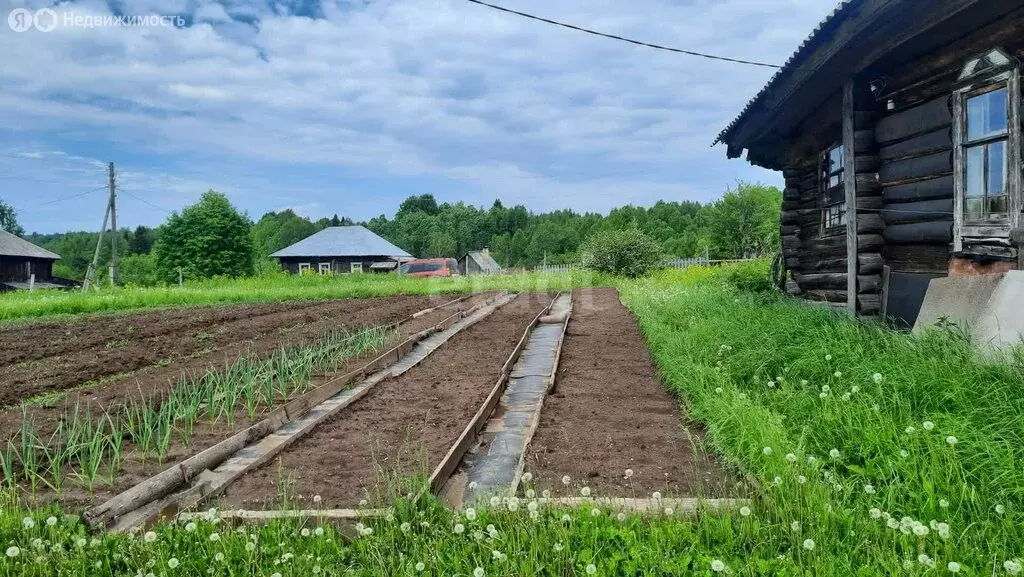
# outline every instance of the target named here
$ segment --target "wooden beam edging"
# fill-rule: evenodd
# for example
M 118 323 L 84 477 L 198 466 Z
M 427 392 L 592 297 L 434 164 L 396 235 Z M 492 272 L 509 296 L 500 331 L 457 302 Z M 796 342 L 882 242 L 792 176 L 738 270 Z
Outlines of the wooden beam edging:
M 320 386 L 273 410 L 261 421 L 119 493 L 105 502 L 88 509 L 83 513 L 83 519 L 94 529 L 105 528 L 118 518 L 161 499 L 198 477 L 203 471 L 212 469 L 243 448 L 266 437 L 285 424 L 302 416 L 312 408 L 338 393 L 356 379 L 362 378 L 396 362 L 410 351 L 419 342 L 435 332 L 444 330 L 465 316 L 499 299 L 508 293 L 503 292 L 465 311 L 460 311 L 448 317 L 433 327 L 417 333 L 358 369 L 327 381 Z M 361 398 L 363 394 L 354 396 L 345 406 Z
M 540 418 L 547 395 L 553 391 L 564 339 L 572 314 L 572 291 L 570 291 L 569 307 L 556 346 L 556 350 L 551 372 L 548 377 L 546 391 L 530 420 L 524 436 L 523 450 L 519 457 L 514 476 L 509 491 L 509 495 L 515 495 L 526 466 L 526 453 L 539 425 Z
M 521 338 L 507 360 L 502 367 L 500 375 L 490 393 L 455 443 L 451 447 L 448 452 L 429 477 L 428 489 L 435 494 L 440 489 L 455 470 L 460 462 L 475 440 L 477 435 L 497 405 L 506 387 L 512 366 L 518 359 L 528 339 L 531 332 L 541 318 L 549 311 L 561 292 L 558 292 L 545 308 L 536 315 L 526 328 Z
M 431 313 L 435 311 L 466 300 L 474 296 L 479 293 L 471 293 L 436 306 L 419 311 L 395 324 L 399 326 L 412 320 Z

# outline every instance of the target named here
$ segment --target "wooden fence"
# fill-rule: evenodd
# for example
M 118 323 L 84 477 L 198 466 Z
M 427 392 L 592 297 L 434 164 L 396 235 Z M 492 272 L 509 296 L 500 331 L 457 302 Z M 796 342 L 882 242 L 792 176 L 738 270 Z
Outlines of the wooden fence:
M 691 266 L 702 266 L 734 262 L 744 262 L 758 259 L 741 259 L 713 260 L 702 256 L 696 257 L 676 259 L 668 259 L 662 262 L 661 268 L 681 269 L 685 269 Z M 539 272 L 547 272 L 560 273 L 569 272 L 574 269 L 578 269 L 583 268 L 581 264 L 577 263 L 573 264 L 543 265 L 536 266 L 533 270 Z

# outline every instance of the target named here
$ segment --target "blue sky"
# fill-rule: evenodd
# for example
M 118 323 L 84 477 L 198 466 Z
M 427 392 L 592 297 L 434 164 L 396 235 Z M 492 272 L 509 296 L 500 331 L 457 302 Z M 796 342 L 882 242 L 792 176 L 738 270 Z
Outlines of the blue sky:
M 739 179 L 780 184 L 780 176 L 725 157 L 724 147 L 709 148 L 716 135 L 770 77 L 772 69 L 737 65 L 653 50 L 545 25 L 457 0 L 337 0 L 277 2 L 208 2 L 204 0 L 141 0 L 64 2 L 0 1 L 0 199 L 14 205 L 26 230 L 44 232 L 99 228 L 104 210 L 105 163 L 115 161 L 119 172 L 119 226 L 155 225 L 211 188 L 221 191 L 253 218 L 288 207 L 314 219 L 336 213 L 359 220 L 393 212 L 408 194 L 433 193 L 439 200 L 488 205 L 496 198 L 541 212 L 561 208 L 602 212 L 623 204 L 649 205 L 659 199 L 710 201 Z M 650 42 L 781 64 L 835 4 L 832 0 L 499 0 L 504 6 Z M 64 25 L 64 15 L 181 15 L 187 26 L 85 28 Z M 61 16 L 56 30 L 15 32 L 6 23 L 10 9 L 51 7 Z

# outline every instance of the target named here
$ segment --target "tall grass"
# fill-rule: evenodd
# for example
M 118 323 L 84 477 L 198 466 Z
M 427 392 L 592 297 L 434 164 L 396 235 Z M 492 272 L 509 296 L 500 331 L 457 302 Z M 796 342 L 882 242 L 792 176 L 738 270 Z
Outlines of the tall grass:
M 710 441 L 736 466 L 760 479 L 762 516 L 776 525 L 761 536 L 766 544 L 788 540 L 792 521 L 836 562 L 884 573 L 929 570 L 933 565 L 946 573 L 950 561 L 966 573 L 1003 572 L 1003 562 L 1024 555 L 1024 382 L 1020 367 L 980 359 L 963 332 L 937 329 L 915 336 L 864 323 L 828 311 L 788 302 L 773 294 L 744 293 L 727 281 L 733 270 L 673 272 L 623 286 L 624 297 L 639 318 L 651 352 L 670 387 L 684 399 L 692 417 L 707 424 Z
M 532 273 L 441 278 L 416 278 L 398 275 L 355 274 L 332 276 L 311 275 L 293 276 L 281 273 L 238 279 L 217 279 L 185 283 L 185 287 L 139 288 L 104 288 L 98 291 L 84 293 L 80 291 L 48 291 L 0 293 L 0 322 L 58 315 L 118 311 L 155 307 L 338 298 L 381 297 L 400 295 L 432 295 L 504 289 L 516 291 L 537 290 L 564 290 L 596 283 L 610 283 L 609 279 L 582 270 L 569 273 Z

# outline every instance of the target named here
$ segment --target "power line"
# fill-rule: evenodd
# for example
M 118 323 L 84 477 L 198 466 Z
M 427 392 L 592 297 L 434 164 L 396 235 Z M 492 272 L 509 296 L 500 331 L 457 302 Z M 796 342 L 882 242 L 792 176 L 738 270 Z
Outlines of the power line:
M 34 208 L 45 206 L 61 202 L 83 196 L 94 193 L 107 188 L 107 186 L 105 185 L 100 187 L 82 192 L 39 203 Z M 29 208 L 26 212 L 32 212 L 32 208 Z
M 500 11 L 520 16 L 526 18 L 578 31 L 606 38 L 622 41 L 641 46 L 710 59 L 742 64 L 772 68 L 782 68 L 775 64 L 731 58 L 693 51 L 664 46 L 597 31 L 529 14 L 479 0 L 466 0 L 466 1 Z
M 122 188 L 118 188 L 119 192 L 127 195 L 135 199 L 156 209 L 164 212 L 168 214 L 173 214 L 173 211 L 167 209 L 163 207 L 157 205 L 151 202 L 146 199 L 136 195 Z

